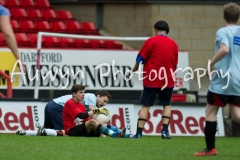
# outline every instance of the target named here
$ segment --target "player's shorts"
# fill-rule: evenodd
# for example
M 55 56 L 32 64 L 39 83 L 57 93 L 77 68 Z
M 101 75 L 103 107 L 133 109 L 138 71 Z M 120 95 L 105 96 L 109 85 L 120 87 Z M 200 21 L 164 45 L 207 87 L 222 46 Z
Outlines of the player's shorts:
M 171 100 L 172 96 L 173 88 L 164 88 L 162 91 L 161 88 L 146 88 L 146 86 L 143 90 L 140 100 L 140 104 L 144 105 L 145 106 L 153 106 L 156 96 L 158 95 L 159 101 L 158 105 L 168 106 L 166 105 L 171 105 Z
M 209 103 L 209 104 L 221 107 L 225 107 L 228 103 L 229 104 L 240 107 L 240 96 L 235 96 L 225 95 L 214 93 L 210 91 L 208 91 L 207 96 L 207 103 Z
M 79 136 L 86 137 L 100 137 L 100 133 L 96 133 L 93 131 L 92 130 L 89 134 L 87 131 L 85 124 L 85 122 L 79 125 L 77 125 L 70 129 L 69 134 L 69 136 L 74 136 L 81 137 Z
M 60 105 L 56 103 L 52 100 L 50 101 L 49 101 L 45 107 L 44 112 L 44 128 L 46 128 L 58 130 L 64 130 L 64 127 L 62 118 L 63 106 Z

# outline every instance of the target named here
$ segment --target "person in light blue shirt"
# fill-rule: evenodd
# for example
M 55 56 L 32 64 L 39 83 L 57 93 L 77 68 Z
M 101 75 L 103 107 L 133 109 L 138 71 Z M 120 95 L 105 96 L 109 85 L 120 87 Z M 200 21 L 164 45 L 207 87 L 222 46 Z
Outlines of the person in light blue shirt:
M 20 59 L 18 48 L 18 46 L 14 34 L 10 21 L 10 13 L 8 9 L 1 5 L 0 6 L 0 29 L 4 36 L 6 42 L 9 48 L 12 52 L 15 58 L 19 61 L 18 66 L 23 70 L 21 71 L 26 72 L 26 68 L 23 64 Z
M 209 156 L 216 155 L 215 140 L 215 136 L 217 129 L 217 121 L 216 117 L 219 109 L 219 107 L 224 107 L 228 104 L 230 108 L 231 117 L 235 122 L 240 123 L 240 59 L 240 26 L 236 25 L 239 18 L 240 12 L 240 8 L 237 4 L 233 3 L 229 3 L 223 7 L 223 16 L 226 23 L 225 27 L 219 29 L 216 34 L 215 45 L 215 54 L 211 60 L 208 67 L 208 75 L 211 81 L 207 95 L 206 117 L 205 132 L 205 136 L 206 148 L 202 151 L 198 152 L 193 155 L 198 156 Z
M 72 98 L 72 95 L 66 95 L 50 100 L 45 107 L 44 114 L 45 119 L 44 120 L 44 128 L 48 128 L 58 130 L 64 130 L 63 122 L 62 117 L 63 108 L 65 104 L 68 100 Z M 86 109 L 86 111 L 94 110 L 95 108 L 99 108 L 104 106 L 108 103 L 111 98 L 111 95 L 105 90 L 100 90 L 94 94 L 92 93 L 85 93 L 84 98 L 84 99 L 82 102 Z

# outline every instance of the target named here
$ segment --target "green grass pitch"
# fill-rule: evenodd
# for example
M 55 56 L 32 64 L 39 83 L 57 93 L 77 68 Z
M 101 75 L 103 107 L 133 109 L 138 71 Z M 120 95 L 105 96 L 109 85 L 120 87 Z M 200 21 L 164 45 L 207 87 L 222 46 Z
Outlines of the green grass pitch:
M 157 136 L 145 136 L 141 139 L 125 139 L 119 138 L 117 139 L 108 137 L 106 138 L 95 138 L 73 137 L 61 137 L 39 136 L 19 136 L 12 134 L 0 134 L 0 159 L 3 160 L 72 160 L 136 160 L 190 160 L 198 159 L 223 160 L 237 160 L 240 156 L 240 139 L 238 138 L 218 137 L 216 140 L 217 156 L 207 157 L 193 157 L 194 152 L 202 150 L 205 146 L 204 137 L 175 137 L 171 140 L 164 140 Z

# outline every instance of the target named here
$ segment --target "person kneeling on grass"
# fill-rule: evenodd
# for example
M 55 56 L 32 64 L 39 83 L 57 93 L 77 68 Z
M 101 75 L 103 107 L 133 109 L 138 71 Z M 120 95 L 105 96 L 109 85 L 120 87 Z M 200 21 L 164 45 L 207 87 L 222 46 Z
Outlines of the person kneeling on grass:
M 126 127 L 121 130 L 117 129 L 115 126 L 107 125 L 108 126 L 102 125 L 95 120 L 94 119 L 90 119 L 91 116 L 98 113 L 109 114 L 108 110 L 107 110 L 103 108 L 98 108 L 92 111 L 88 111 L 87 113 L 85 108 L 81 102 L 82 101 L 84 97 L 85 87 L 77 84 L 72 87 L 71 91 L 72 91 L 73 98 L 67 101 L 64 107 L 63 114 L 63 119 L 65 134 L 71 136 L 97 137 L 98 137 L 102 134 L 110 136 L 114 138 L 124 138 L 126 130 Z M 57 136 L 62 135 L 62 131 L 56 131 L 52 129 L 46 129 L 43 127 L 39 127 L 37 135 L 43 136 L 41 135 Z M 27 135 L 22 130 L 21 134 L 18 130 L 18 135 Z

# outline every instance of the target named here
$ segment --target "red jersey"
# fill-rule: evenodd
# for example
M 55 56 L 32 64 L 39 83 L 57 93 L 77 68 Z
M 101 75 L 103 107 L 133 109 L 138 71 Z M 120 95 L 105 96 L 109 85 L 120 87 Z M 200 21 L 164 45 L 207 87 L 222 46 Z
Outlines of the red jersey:
M 143 87 L 161 88 L 165 86 L 165 87 L 169 88 L 174 87 L 174 81 L 171 72 L 172 69 L 173 73 L 176 69 L 178 61 L 178 46 L 175 41 L 168 37 L 163 35 L 158 35 L 160 36 L 155 36 L 148 39 L 144 44 L 142 48 L 139 53 L 139 54 L 145 61 L 143 69 L 144 73 L 143 74 Z
M 79 103 L 73 100 L 74 99 L 69 99 L 65 104 L 63 108 L 63 114 L 62 114 L 64 126 L 65 134 L 67 135 L 69 134 L 69 130 L 75 126 L 74 120 L 75 120 L 77 115 L 80 113 L 85 113 L 86 111 L 86 110 L 83 104 L 81 103 Z M 85 118 L 87 119 L 83 119 L 82 121 L 85 122 L 89 120 L 89 118 Z

